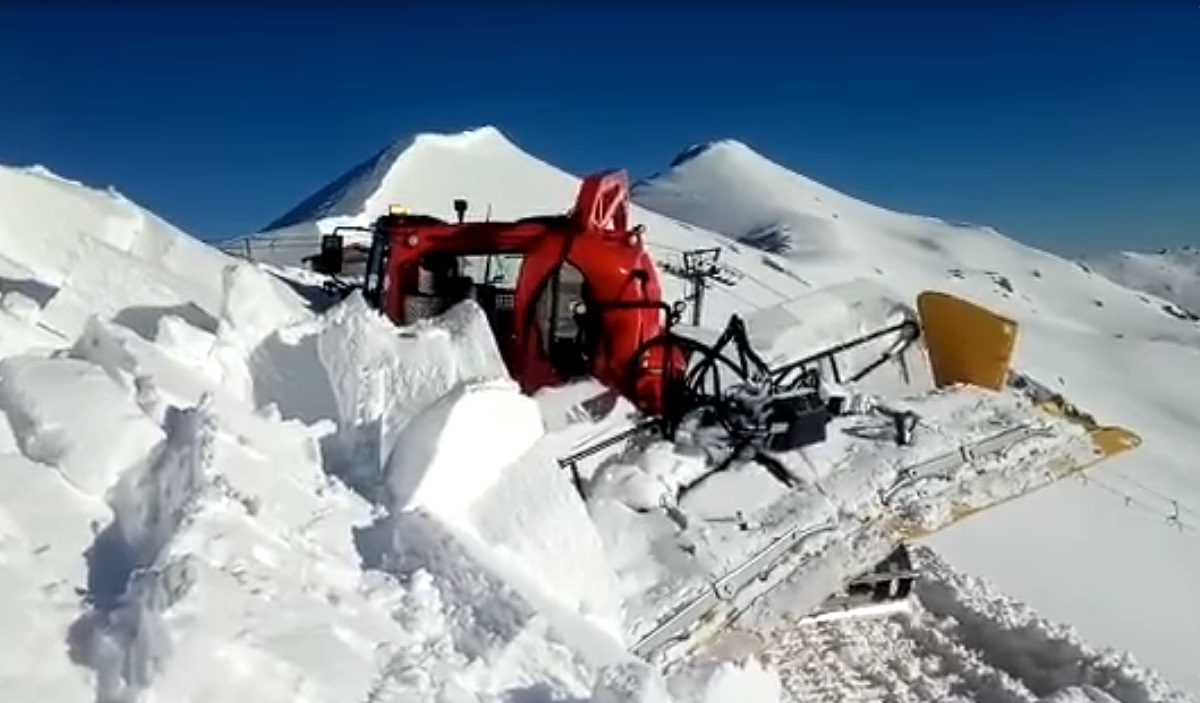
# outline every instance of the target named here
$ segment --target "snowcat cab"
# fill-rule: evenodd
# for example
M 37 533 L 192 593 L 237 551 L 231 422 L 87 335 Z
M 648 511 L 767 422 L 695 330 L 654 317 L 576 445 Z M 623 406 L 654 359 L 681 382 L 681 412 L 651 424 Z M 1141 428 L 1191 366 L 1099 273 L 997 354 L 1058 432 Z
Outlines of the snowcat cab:
M 509 370 L 526 392 L 588 375 L 630 397 L 648 413 L 660 412 L 661 378 L 652 369 L 663 367 L 657 353 L 640 357 L 645 374 L 633 368 L 636 352 L 668 327 L 671 309 L 663 302 L 658 273 L 642 242 L 642 228 L 628 226 L 628 183 L 623 171 L 610 171 L 592 175 L 583 182 L 573 209 L 567 214 L 523 218 L 515 221 L 466 221 L 467 200 L 455 200 L 458 222 L 397 211 L 379 217 L 370 229 L 373 239 L 367 262 L 363 293 L 367 301 L 400 326 L 441 313 L 465 299 L 473 299 L 484 310 Z

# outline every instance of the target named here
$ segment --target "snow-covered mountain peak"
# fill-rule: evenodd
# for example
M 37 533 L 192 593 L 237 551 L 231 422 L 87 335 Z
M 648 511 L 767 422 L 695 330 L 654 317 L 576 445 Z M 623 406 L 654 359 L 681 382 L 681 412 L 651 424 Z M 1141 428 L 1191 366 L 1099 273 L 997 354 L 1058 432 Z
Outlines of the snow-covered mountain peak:
M 455 219 L 454 199 L 468 200 L 467 219 L 514 220 L 534 215 L 565 213 L 574 205 L 581 178 L 524 151 L 493 126 L 461 133 L 419 135 L 394 145 L 341 177 L 276 222 L 287 222 L 287 226 L 226 244 L 226 251 L 250 252 L 253 259 L 277 265 L 298 265 L 303 257 L 316 252 L 319 235 L 345 225 L 366 225 L 395 205 L 448 220 Z M 631 221 L 646 226 L 647 243 L 660 262 L 677 259 L 683 250 L 723 246 L 722 261 L 741 268 L 765 269 L 736 296 L 715 290 L 705 304 L 705 316 L 718 323 L 748 300 L 761 305 L 806 292 L 812 286 L 779 266 L 764 268 L 762 253 L 752 249 L 730 250 L 728 239 L 634 204 L 631 208 Z M 682 298 L 684 283 L 669 276 L 663 281 L 672 300 Z
M 427 132 L 418 134 L 410 140 L 413 147 L 440 148 L 467 148 L 490 144 L 494 146 L 506 146 L 515 148 L 511 141 L 496 127 L 489 124 L 479 127 L 457 132 L 444 133 L 438 132 Z
M 864 276 L 913 293 L 926 288 L 958 291 L 1020 320 L 1056 318 L 1064 326 L 1108 329 L 1116 318 L 1122 320 L 1120 333 L 1178 335 L 1178 329 L 1159 330 L 1161 324 L 1171 325 L 1158 304 L 1143 299 L 1076 264 L 1005 236 L 993 228 L 965 224 L 890 210 L 840 192 L 781 165 L 737 140 L 721 140 L 691 147 L 674 160 L 675 165 L 636 184 L 632 197 L 642 207 L 790 259 L 795 271 L 806 280 L 825 285 Z M 1146 305 L 1153 305 L 1156 314 L 1145 315 Z
M 813 215 L 836 219 L 848 211 L 886 215 L 896 214 L 845 194 L 794 171 L 764 155 L 743 141 L 727 138 L 690 146 L 673 159 L 668 170 L 639 181 L 635 190 L 639 200 L 651 201 L 659 190 L 671 191 L 683 187 L 693 191 L 700 189 L 714 192 L 725 192 L 731 188 L 744 197 L 748 191 L 757 191 L 764 200 L 786 191 L 790 196 L 803 195 L 802 199 L 795 202 L 797 209 Z
M 505 162 L 529 157 L 512 143 L 500 130 L 493 126 L 484 126 L 460 132 L 438 133 L 422 133 L 395 141 L 303 200 L 295 207 L 266 226 L 263 231 L 282 235 L 291 233 L 282 231 L 298 228 L 310 234 L 314 225 L 323 233 L 338 225 L 359 223 L 381 215 L 392 204 L 415 205 L 421 194 L 399 184 L 406 182 L 408 174 L 426 172 L 432 165 L 459 162 L 465 157 L 491 156 Z M 452 173 L 447 171 L 445 175 L 452 183 Z
M 1153 253 L 1128 251 L 1093 256 L 1083 259 L 1086 265 L 1110 279 L 1124 286 L 1160 297 L 1182 308 L 1175 313 L 1190 318 L 1200 316 L 1200 248 L 1189 245 L 1159 250 Z
M 746 144 L 740 140 L 725 138 L 694 144 L 681 151 L 670 163 L 671 168 L 679 167 L 695 159 L 716 154 L 740 152 L 760 158 L 765 158 L 755 152 Z

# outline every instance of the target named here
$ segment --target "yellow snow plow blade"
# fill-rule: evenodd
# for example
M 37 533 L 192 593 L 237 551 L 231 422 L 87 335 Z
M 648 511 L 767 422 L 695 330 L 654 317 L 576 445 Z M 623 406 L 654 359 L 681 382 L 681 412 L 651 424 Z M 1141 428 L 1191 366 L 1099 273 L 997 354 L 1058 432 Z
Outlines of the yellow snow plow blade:
M 1061 395 L 1054 395 L 1038 403 L 1038 407 L 1047 413 L 1057 415 L 1086 428 L 1092 443 L 1099 453 L 1098 461 L 1137 447 L 1141 444 L 1141 438 L 1130 430 L 1117 426 L 1100 425 L 1092 415 L 1080 411 L 1065 401 Z
M 998 391 L 1014 379 L 1010 368 L 1019 326 L 1015 321 L 969 301 L 941 291 L 924 291 L 918 296 L 917 307 L 935 387 L 942 388 L 961 383 Z M 1137 435 L 1124 428 L 1099 425 L 1091 415 L 1081 412 L 1059 395 L 1051 392 L 1030 379 L 1021 376 L 1016 384 L 1032 388 L 1036 403 L 1044 411 L 1084 426 L 1103 458 L 1137 447 L 1141 440 Z
M 999 391 L 1006 381 L 1016 340 L 1017 323 L 973 303 L 940 291 L 925 291 L 918 296 L 917 305 L 931 369 L 936 387 L 941 388 L 961 383 Z
M 942 291 L 924 291 L 917 297 L 917 307 L 932 378 L 937 389 L 963 384 L 999 391 L 1008 387 L 1018 390 L 1029 397 L 1038 410 L 1082 427 L 1090 447 L 1090 456 L 1061 457 L 1044 468 L 1045 481 L 1036 490 L 1088 468 L 1110 457 L 1141 445 L 1141 437 L 1126 428 L 1099 424 L 1093 416 L 1081 411 L 1063 397 L 1023 374 L 1010 369 L 1019 326 L 1015 321 L 976 304 Z M 940 530 L 965 518 L 1032 492 L 1026 491 L 983 505 L 962 505 L 952 508 L 949 522 L 933 531 Z M 898 530 L 907 538 L 919 537 L 932 532 L 919 526 L 902 522 Z

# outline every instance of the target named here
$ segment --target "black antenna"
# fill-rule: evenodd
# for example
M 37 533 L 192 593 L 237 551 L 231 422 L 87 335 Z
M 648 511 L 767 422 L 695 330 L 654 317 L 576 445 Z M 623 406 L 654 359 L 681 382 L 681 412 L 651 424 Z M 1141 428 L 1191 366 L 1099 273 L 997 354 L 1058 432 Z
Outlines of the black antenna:
M 454 199 L 453 206 L 457 216 L 458 224 L 463 224 L 468 207 L 468 201 L 465 199 Z

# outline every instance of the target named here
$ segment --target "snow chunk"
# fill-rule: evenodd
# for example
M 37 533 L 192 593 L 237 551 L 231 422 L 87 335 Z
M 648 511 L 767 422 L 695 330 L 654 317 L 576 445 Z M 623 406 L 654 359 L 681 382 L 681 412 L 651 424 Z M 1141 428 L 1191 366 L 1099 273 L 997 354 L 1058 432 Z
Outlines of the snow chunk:
M 483 384 L 467 384 L 446 395 L 408 423 L 397 439 L 386 469 L 386 478 L 390 489 L 393 512 L 421 507 L 446 518 L 462 518 L 465 509 L 492 486 L 505 466 L 514 461 L 542 436 L 542 423 L 536 402 L 520 393 L 514 383 L 497 381 Z
M 544 441 L 505 468 L 493 486 L 470 506 L 469 517 L 475 531 L 510 569 L 510 576 L 516 581 L 534 584 L 554 601 L 548 608 L 561 607 L 600 628 L 615 642 L 622 642 L 623 605 L 617 579 L 596 526 L 566 473 L 557 463 L 557 443 Z
M 670 696 L 660 675 L 655 670 L 640 662 L 624 662 L 617 665 L 606 667 L 600 671 L 593 693 L 592 703 L 672 703 Z
M 339 434 L 336 440 L 342 456 L 334 470 L 367 494 L 374 494 L 381 470 L 398 436 L 409 420 L 460 383 L 510 379 L 481 307 L 469 300 L 436 317 L 399 329 L 369 306 L 357 291 L 323 317 L 316 342 L 318 356 L 326 372 L 335 402 Z
M 72 664 L 64 644 L 64 636 L 78 612 L 79 595 L 76 589 L 86 583 L 87 570 L 82 555 L 95 538 L 90 526 L 108 520 L 108 510 L 101 500 L 85 495 L 71 487 L 61 474 L 22 457 L 3 435 L 7 434 L 5 416 L 0 412 L 0 604 L 0 635 L 4 635 L 3 644 L 4 656 L 0 657 L 0 690 L 5 701 L 80 701 L 93 699 L 94 686 L 83 669 Z
M 284 326 L 307 319 L 308 314 L 298 299 L 283 288 L 282 284 L 248 264 L 237 263 L 226 267 L 223 271 L 223 296 L 220 313 L 218 335 L 223 340 L 235 343 L 247 350 L 253 350 L 274 331 Z
M 519 584 L 527 584 L 581 616 L 594 619 L 614 637 L 620 629 L 620 603 L 613 574 L 608 570 L 601 540 L 564 472 L 558 467 L 552 451 L 530 450 L 543 435 L 538 405 L 509 382 L 497 381 L 462 385 L 413 419 L 397 439 L 387 470 L 393 513 L 420 508 L 486 547 L 485 561 L 503 564 L 503 576 Z
M 275 281 L 248 264 L 234 264 L 223 269 L 223 296 L 212 356 L 224 371 L 226 385 L 240 397 L 250 403 L 254 397 L 253 370 L 250 365 L 250 358 L 262 344 L 282 327 L 300 323 L 311 318 L 298 299 L 286 294 L 280 282 Z
M 144 458 L 163 437 L 161 429 L 150 420 L 134 401 L 131 389 L 121 387 L 97 365 L 75 359 L 47 359 L 24 357 L 11 357 L 0 362 L 0 408 L 7 413 L 23 453 L 35 461 L 56 466 L 73 485 L 92 496 L 102 494 L 122 472 Z
M 159 321 L 154 341 L 160 348 L 184 362 L 202 367 L 208 362 L 216 340 L 215 335 L 193 325 L 183 318 L 175 315 L 164 315 Z
M 672 676 L 668 683 L 669 690 L 679 703 L 739 703 L 743 701 L 753 701 L 757 703 L 777 703 L 781 700 L 782 688 L 777 674 L 765 668 L 755 659 L 749 659 L 742 664 L 726 661 L 702 661 L 694 663 Z
M 680 488 L 704 475 L 709 469 L 702 456 L 680 454 L 673 443 L 661 441 L 650 445 L 638 456 L 636 465 L 618 462 L 606 465 L 599 470 L 591 483 L 589 495 L 596 498 L 606 498 L 618 500 L 636 511 L 650 510 L 675 504 L 674 498 Z
M 21 320 L 28 322 L 36 322 L 41 312 L 41 306 L 32 298 L 17 290 L 9 290 L 0 297 L 0 309 Z

